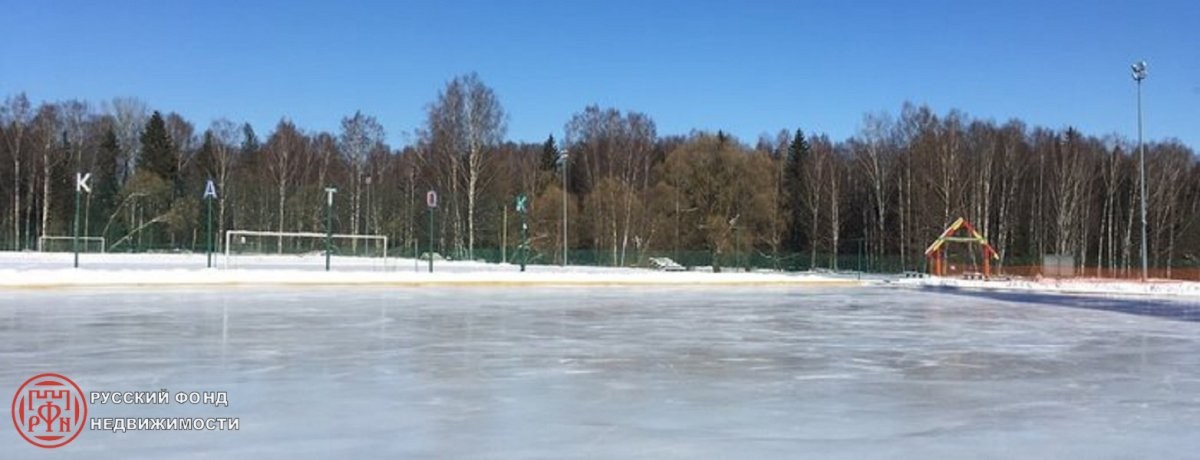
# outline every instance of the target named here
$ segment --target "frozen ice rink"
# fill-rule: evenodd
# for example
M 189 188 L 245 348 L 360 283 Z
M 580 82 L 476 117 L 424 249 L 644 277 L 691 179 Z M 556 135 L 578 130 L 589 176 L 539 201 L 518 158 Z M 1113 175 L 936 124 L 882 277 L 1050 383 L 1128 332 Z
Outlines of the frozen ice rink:
M 1194 458 L 1200 447 L 1200 322 L 1195 321 L 1196 301 L 1158 301 L 1134 314 L 1111 311 L 1149 301 L 972 295 L 887 288 L 403 288 L 212 288 L 15 290 L 0 292 L 0 381 L 7 392 L 38 372 L 59 372 L 75 380 L 84 391 L 227 391 L 230 407 L 92 405 L 90 417 L 239 417 L 240 431 L 85 433 L 66 447 L 48 451 L 29 446 L 10 427 L 0 438 L 4 458 L 600 458 L 641 459 L 692 458 Z

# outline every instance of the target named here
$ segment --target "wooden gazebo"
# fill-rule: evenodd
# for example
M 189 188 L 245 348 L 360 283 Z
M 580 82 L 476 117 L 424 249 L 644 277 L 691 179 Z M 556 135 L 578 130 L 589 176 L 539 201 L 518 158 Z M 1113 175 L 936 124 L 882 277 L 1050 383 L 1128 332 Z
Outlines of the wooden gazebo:
M 930 274 L 938 276 L 946 276 L 946 266 L 944 246 L 946 242 L 955 242 L 979 244 L 982 248 L 983 254 L 982 272 L 984 277 L 991 277 L 991 259 L 999 260 L 999 255 L 990 245 L 984 237 L 976 231 L 971 223 L 960 217 L 955 221 L 925 250 Z M 955 236 L 955 233 L 964 228 L 968 232 L 968 236 Z

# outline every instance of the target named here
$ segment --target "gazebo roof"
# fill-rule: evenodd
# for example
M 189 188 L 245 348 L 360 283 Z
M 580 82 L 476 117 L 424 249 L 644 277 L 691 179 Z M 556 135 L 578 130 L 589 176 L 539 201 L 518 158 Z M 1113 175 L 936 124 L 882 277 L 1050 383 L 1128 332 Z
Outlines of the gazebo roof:
M 942 249 L 945 242 L 953 242 L 976 243 L 982 246 L 986 255 L 994 259 L 999 260 L 999 255 L 990 245 L 985 238 L 975 230 L 973 226 L 963 218 L 959 216 L 925 251 L 925 255 L 930 256 L 935 254 Z M 969 232 L 969 236 L 954 236 L 955 233 L 964 228 Z

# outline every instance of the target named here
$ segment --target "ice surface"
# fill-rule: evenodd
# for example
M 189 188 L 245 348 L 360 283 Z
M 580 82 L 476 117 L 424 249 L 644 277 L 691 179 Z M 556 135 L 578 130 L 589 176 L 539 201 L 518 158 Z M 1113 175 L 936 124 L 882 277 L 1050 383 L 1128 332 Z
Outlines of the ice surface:
M 0 291 L 0 383 L 10 392 L 35 372 L 61 372 L 89 391 L 228 391 L 231 407 L 92 405 L 90 417 L 239 417 L 240 432 L 86 432 L 68 446 L 48 452 L 27 445 L 12 429 L 0 438 L 4 458 L 409 458 L 688 458 L 1192 458 L 1200 447 L 1200 323 L 1159 316 L 1135 315 L 1060 304 L 885 288 L 416 288 L 342 287 L 334 288 L 88 289 Z M 1195 304 L 1168 302 L 1166 307 L 1193 308 Z

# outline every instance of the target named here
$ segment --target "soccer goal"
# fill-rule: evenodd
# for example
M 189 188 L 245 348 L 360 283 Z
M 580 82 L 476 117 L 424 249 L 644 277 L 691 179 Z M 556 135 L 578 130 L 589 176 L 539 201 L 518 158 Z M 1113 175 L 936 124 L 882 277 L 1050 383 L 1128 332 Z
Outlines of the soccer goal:
M 324 268 L 326 242 L 327 234 L 314 232 L 290 232 L 230 230 L 225 233 L 224 268 L 282 268 L 301 269 Z M 330 236 L 331 242 L 331 255 L 339 258 L 334 265 L 341 268 L 353 268 L 382 270 L 387 268 L 388 238 L 382 235 L 364 235 L 334 234 Z
M 43 235 L 38 238 L 37 245 L 38 252 L 74 252 L 75 249 L 73 243 L 75 237 L 69 236 L 49 236 Z M 78 248 L 80 252 L 99 253 L 106 253 L 106 243 L 104 237 L 92 236 L 80 236 L 78 239 Z

